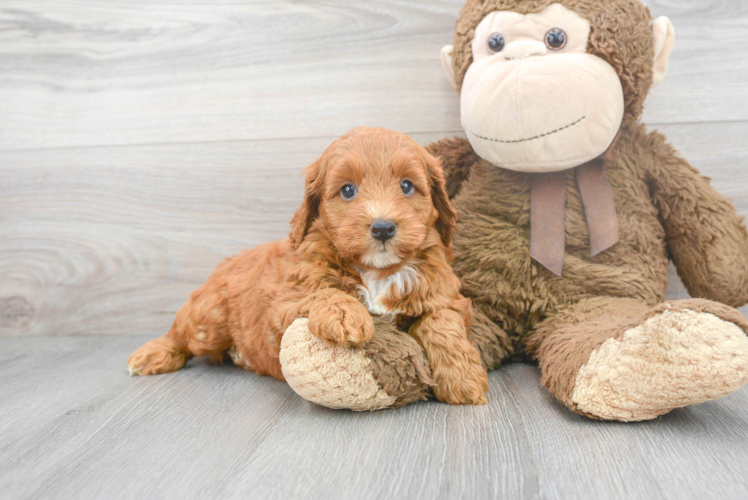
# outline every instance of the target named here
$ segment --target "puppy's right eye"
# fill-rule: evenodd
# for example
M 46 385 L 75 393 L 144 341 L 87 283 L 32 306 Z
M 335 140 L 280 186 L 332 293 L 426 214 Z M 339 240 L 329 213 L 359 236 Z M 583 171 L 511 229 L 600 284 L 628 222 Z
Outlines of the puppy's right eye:
M 349 184 L 344 185 L 341 189 L 341 194 L 342 198 L 346 200 L 350 200 L 354 198 L 356 195 L 357 191 L 355 186 L 354 185 L 349 183 Z

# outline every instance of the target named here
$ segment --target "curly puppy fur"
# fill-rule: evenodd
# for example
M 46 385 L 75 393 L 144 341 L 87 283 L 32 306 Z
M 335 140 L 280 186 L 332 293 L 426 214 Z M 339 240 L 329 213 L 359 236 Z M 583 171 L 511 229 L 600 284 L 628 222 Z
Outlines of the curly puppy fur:
M 144 345 L 127 360 L 132 374 L 145 375 L 179 370 L 193 356 L 221 357 L 228 350 L 235 363 L 247 369 L 283 380 L 279 358 L 281 336 L 296 318 L 307 316 L 311 333 L 331 344 L 354 346 L 369 342 L 375 329 L 371 312 L 398 323 L 423 346 L 431 366 L 436 398 L 452 404 L 485 404 L 488 381 L 477 350 L 467 338 L 472 320 L 470 301 L 459 295 L 460 283 L 449 265 L 456 215 L 448 200 L 443 174 L 438 161 L 405 135 L 381 129 L 357 128 L 335 141 L 306 171 L 305 199 L 293 217 L 290 239 L 262 245 L 222 262 L 203 286 L 193 292 L 179 312 L 169 333 Z M 374 221 L 388 221 L 395 224 L 394 234 L 385 241 L 375 238 Z M 341 193 L 342 187 L 354 185 L 355 195 L 347 200 Z M 412 193 L 401 183 L 405 180 L 412 182 Z

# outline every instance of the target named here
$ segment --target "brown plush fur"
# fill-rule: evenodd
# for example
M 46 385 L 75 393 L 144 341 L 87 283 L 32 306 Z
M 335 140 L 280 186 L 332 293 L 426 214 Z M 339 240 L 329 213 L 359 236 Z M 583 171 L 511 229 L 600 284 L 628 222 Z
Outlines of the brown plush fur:
M 676 154 L 660 133 L 648 133 L 638 121 L 652 81 L 652 40 L 649 11 L 636 0 L 467 0 L 458 18 L 454 39 L 454 72 L 459 85 L 471 61 L 470 44 L 475 28 L 485 15 L 495 10 L 511 10 L 523 13 L 539 12 L 552 3 L 561 3 L 591 21 L 592 30 L 587 50 L 611 64 L 621 78 L 625 100 L 625 117 L 613 161 L 605 161 L 605 169 L 613 191 L 620 227 L 620 242 L 594 257 L 590 257 L 589 236 L 581 198 L 573 170 L 567 172 L 565 223 L 566 251 L 562 278 L 554 275 L 530 258 L 530 174 L 504 170 L 477 157 L 466 139 L 445 140 L 429 145 L 429 152 L 441 158 L 448 182 L 447 189 L 460 216 L 454 241 L 455 271 L 463 283 L 462 293 L 472 300 L 476 315 L 472 335 L 487 369 L 498 367 L 504 359 L 528 354 L 539 361 L 543 374 L 543 384 L 561 401 L 574 409 L 570 398 L 577 371 L 598 345 L 661 310 L 667 283 L 667 264 L 671 258 L 691 295 L 738 307 L 748 302 L 748 233 L 729 201 L 717 193 L 703 176 Z M 700 302 L 700 309 L 741 324 L 737 310 L 708 301 Z
M 423 354 L 423 350 L 413 337 L 400 334 L 395 325 L 383 321 L 375 320 L 375 327 L 376 333 L 369 342 L 362 346 L 366 357 L 370 360 L 369 368 L 378 384 L 388 395 L 394 395 L 398 399 L 390 406 L 395 408 L 417 401 L 426 399 L 433 385 L 433 380 L 430 367 Z
M 671 256 L 692 295 L 717 300 L 733 306 L 740 306 L 748 301 L 748 236 L 732 205 L 709 186 L 708 181 L 676 155 L 660 133 L 647 133 L 641 124 L 622 134 L 616 149 L 616 161 L 606 163 L 606 172 L 613 189 L 619 218 L 621 239 L 614 247 L 593 258 L 589 254 L 589 237 L 578 187 L 571 170 L 567 175 L 566 226 L 566 257 L 563 277 L 557 277 L 539 267 L 529 256 L 529 203 L 530 175 L 497 168 L 477 157 L 468 179 L 464 179 L 453 202 L 461 215 L 454 245 L 456 256 L 454 267 L 463 280 L 463 291 L 484 303 L 487 315 L 508 329 L 521 333 L 532 329 L 543 316 L 564 304 L 596 296 L 629 297 L 652 305 L 663 300 L 667 282 L 667 260 Z M 456 149 L 472 151 L 467 140 L 456 139 L 433 144 L 428 148 L 438 156 L 443 148 L 453 155 Z
M 577 372 L 589 358 L 592 352 L 610 338 L 620 339 L 625 331 L 644 322 L 652 308 L 639 301 L 624 298 L 598 297 L 583 300 L 564 309 L 557 314 L 540 323 L 528 339 L 527 348 L 539 359 L 542 373 L 541 383 L 565 405 L 576 411 L 576 406 L 572 399 L 572 392 L 575 385 Z
M 307 171 L 305 200 L 294 216 L 289 240 L 262 245 L 223 262 L 203 286 L 194 292 L 178 313 L 172 329 L 163 337 L 146 343 L 127 360 L 133 374 L 161 373 L 180 369 L 190 356 L 218 356 L 229 350 L 242 367 L 283 380 L 278 356 L 282 334 L 297 317 L 308 317 L 310 331 L 321 339 L 337 345 L 362 345 L 371 339 L 375 323 L 359 296 L 369 280 L 380 280 L 408 270 L 409 282 L 388 288 L 378 300 L 379 307 L 398 316 L 398 322 L 410 325 L 409 332 L 424 348 L 430 363 L 436 397 L 451 404 L 481 404 L 486 402 L 487 378 L 478 354 L 466 335 L 472 319 L 470 302 L 459 294 L 460 284 L 448 263 L 456 215 L 448 200 L 439 163 L 421 147 L 404 135 L 380 129 L 357 128 L 335 141 Z M 397 225 L 394 237 L 384 243 L 372 237 L 371 226 L 376 219 L 388 219 Z M 341 196 L 341 187 L 350 183 L 357 187 L 357 195 L 348 201 Z M 416 188 L 412 195 L 405 194 L 400 186 L 402 179 L 409 179 Z

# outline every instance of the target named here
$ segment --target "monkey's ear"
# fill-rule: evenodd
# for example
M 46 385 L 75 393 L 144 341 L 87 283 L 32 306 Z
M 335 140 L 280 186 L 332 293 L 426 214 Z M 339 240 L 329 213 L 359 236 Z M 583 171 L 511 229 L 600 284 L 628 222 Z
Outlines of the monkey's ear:
M 653 68 L 653 87 L 661 83 L 664 79 L 668 71 L 668 61 L 674 45 L 675 37 L 675 32 L 672 24 L 668 17 L 663 16 L 656 19 L 652 24 L 653 34 L 654 55 Z
M 456 212 L 450 202 L 446 188 L 444 174 L 439 160 L 424 151 L 429 179 L 432 202 L 438 213 L 439 217 L 436 223 L 436 228 L 440 235 L 445 246 L 450 247 L 456 228 Z
M 320 158 L 305 169 L 306 174 L 305 179 L 305 190 L 304 199 L 291 220 L 291 228 L 289 238 L 293 249 L 297 249 L 305 237 L 313 223 L 319 214 L 319 206 L 321 197 L 321 193 L 324 182 L 324 170 L 322 167 L 322 159 Z
M 441 53 L 441 57 L 443 68 L 449 80 L 454 88 L 456 89 L 457 87 L 455 79 L 453 64 L 453 45 L 447 45 L 442 48 Z

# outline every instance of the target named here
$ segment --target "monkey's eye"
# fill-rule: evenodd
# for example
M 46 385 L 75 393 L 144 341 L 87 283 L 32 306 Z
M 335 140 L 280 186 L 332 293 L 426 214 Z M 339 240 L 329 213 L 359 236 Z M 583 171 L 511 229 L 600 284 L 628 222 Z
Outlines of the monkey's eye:
M 405 179 L 401 181 L 400 185 L 403 192 L 406 196 L 413 194 L 414 190 L 414 186 L 412 182 L 409 180 Z
M 351 200 L 357 195 L 357 191 L 356 187 L 352 184 L 349 183 L 344 185 L 341 189 L 341 195 L 343 199 L 347 200 Z
M 501 33 L 494 33 L 489 37 L 488 42 L 488 47 L 491 52 L 496 53 L 501 52 L 505 45 L 505 39 Z
M 567 35 L 563 29 L 557 28 L 553 28 L 546 33 L 545 40 L 546 46 L 551 50 L 555 50 L 555 51 L 563 49 L 566 46 L 568 39 Z

